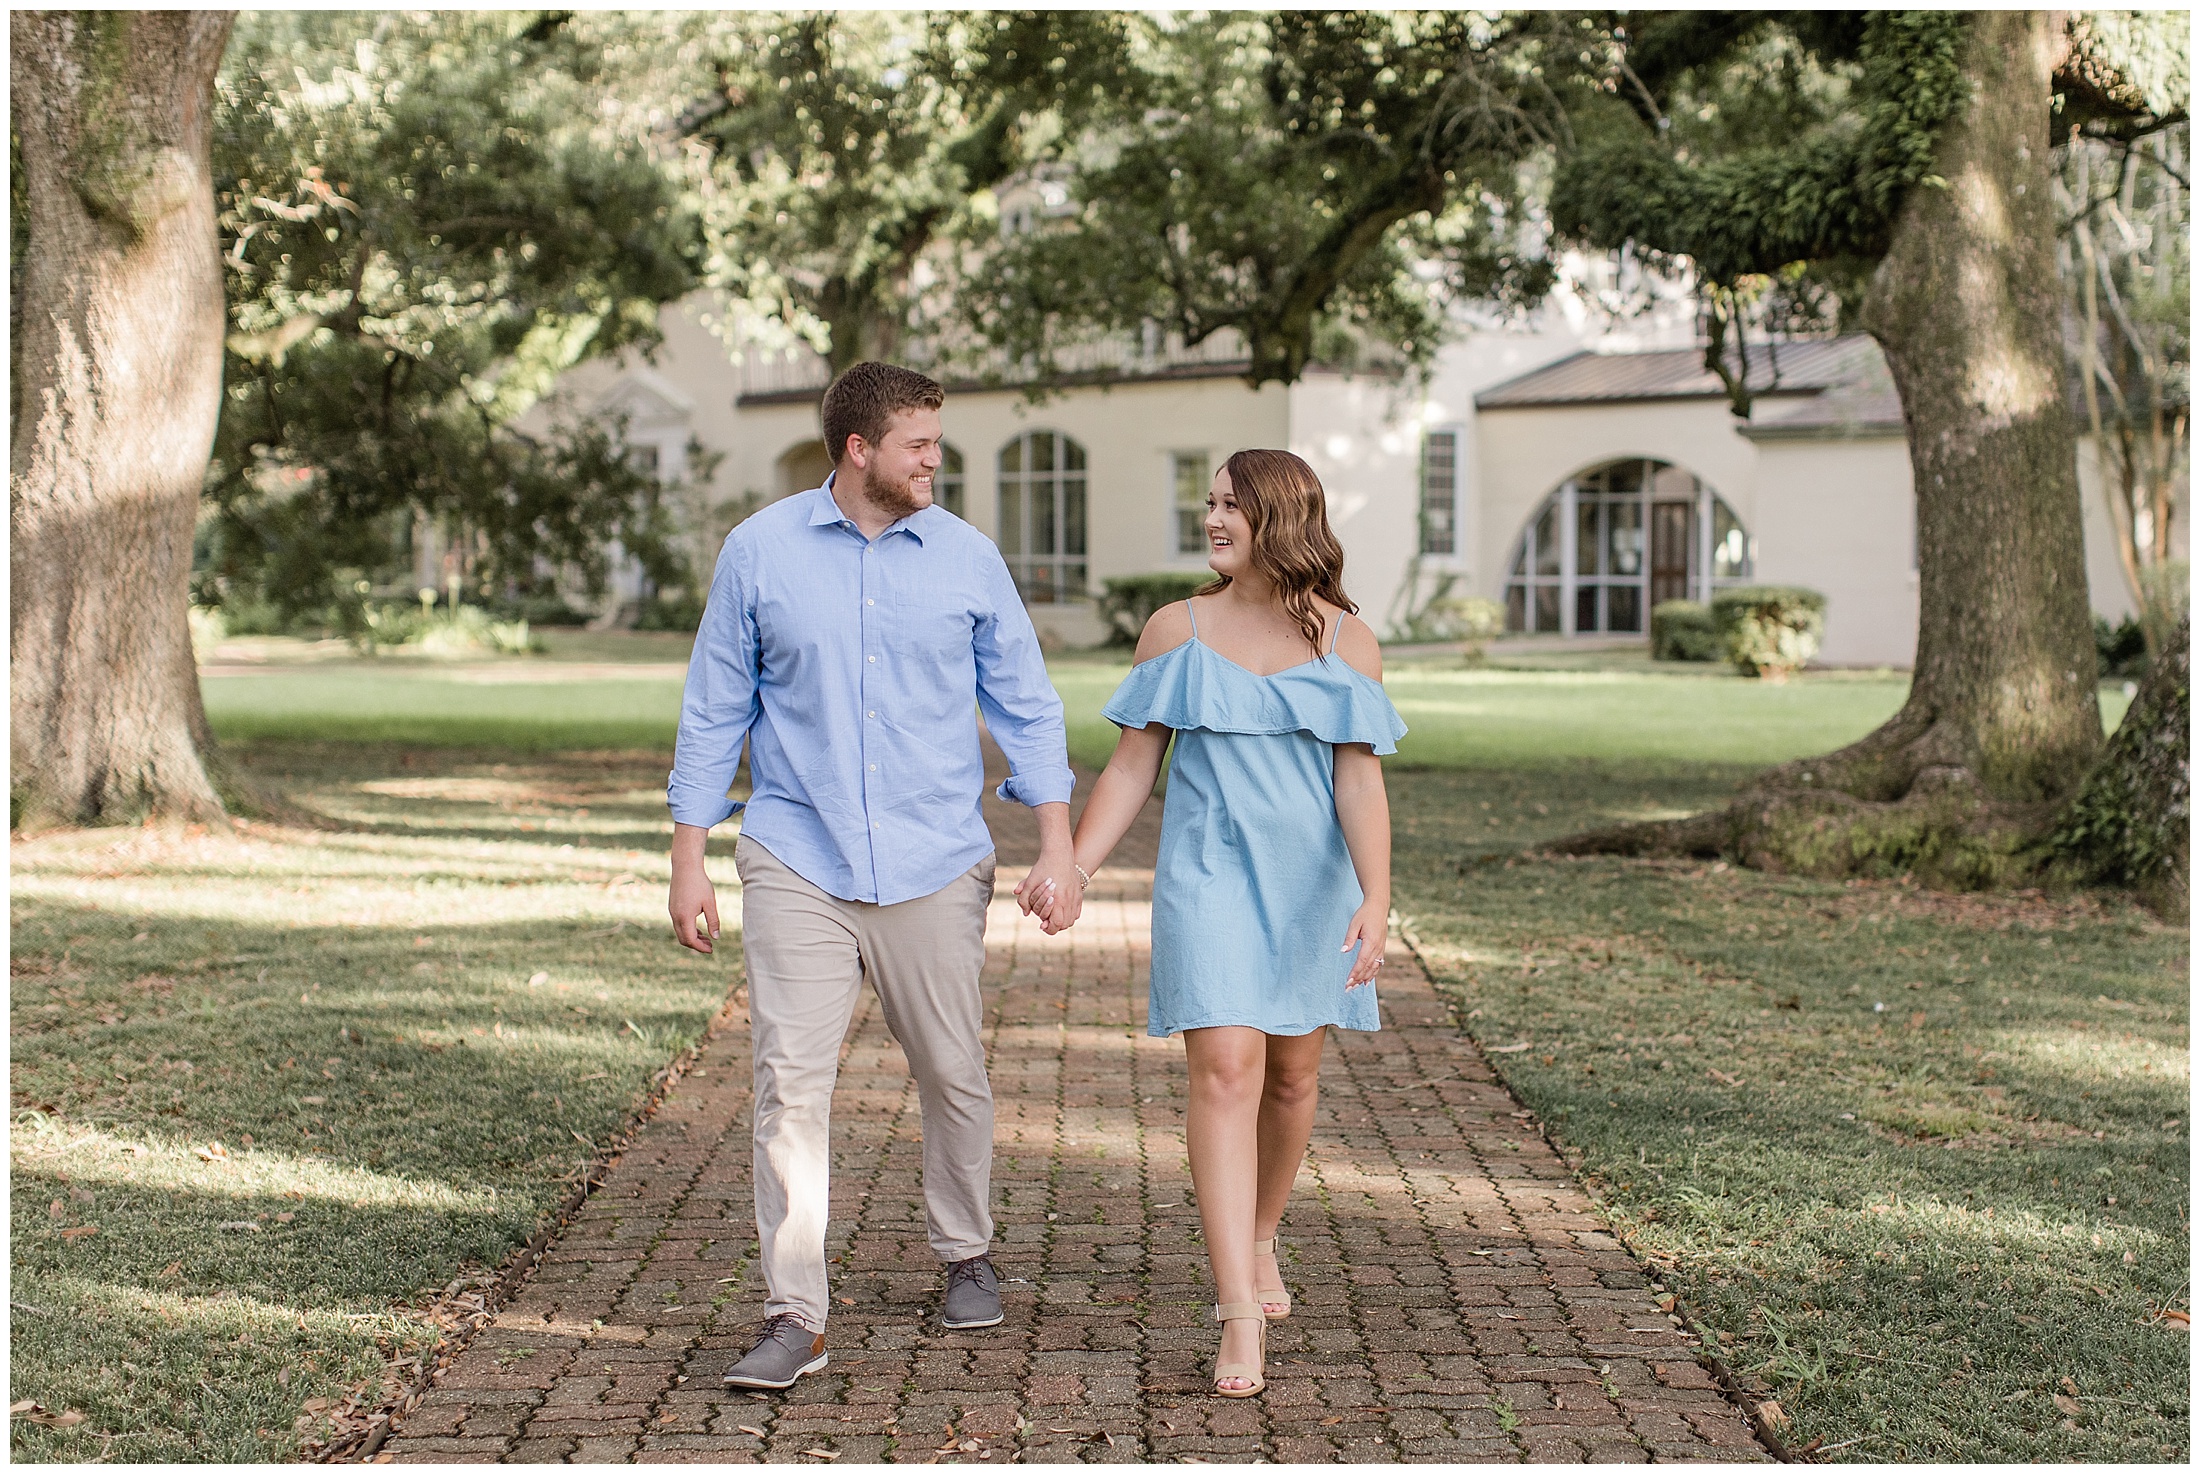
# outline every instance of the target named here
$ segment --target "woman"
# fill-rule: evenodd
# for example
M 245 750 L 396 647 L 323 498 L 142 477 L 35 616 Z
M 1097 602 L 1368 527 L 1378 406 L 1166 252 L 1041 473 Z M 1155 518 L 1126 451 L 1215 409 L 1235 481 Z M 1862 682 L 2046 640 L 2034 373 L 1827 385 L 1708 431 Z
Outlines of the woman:
M 1325 1027 L 1379 1028 L 1373 980 L 1383 963 L 1389 907 L 1389 816 L 1378 754 L 1392 752 L 1405 727 L 1381 689 L 1379 644 L 1341 588 L 1342 551 L 1326 520 L 1323 489 L 1303 459 L 1279 450 L 1246 450 L 1233 455 L 1212 481 L 1205 524 L 1216 581 L 1191 599 L 1156 612 L 1141 634 L 1135 668 L 1103 712 L 1124 730 L 1078 824 L 1074 852 L 1081 881 L 1097 871 L 1150 796 L 1173 734 L 1175 740 L 1154 889 L 1149 1034 L 1183 1036 L 1190 1077 L 1187 1141 L 1223 1329 L 1213 1388 L 1222 1397 L 1249 1397 L 1264 1389 L 1265 1321 L 1290 1314 L 1273 1240 L 1310 1136 Z M 1070 923 L 1081 908 L 1082 890 L 1039 898 L 1052 931 Z

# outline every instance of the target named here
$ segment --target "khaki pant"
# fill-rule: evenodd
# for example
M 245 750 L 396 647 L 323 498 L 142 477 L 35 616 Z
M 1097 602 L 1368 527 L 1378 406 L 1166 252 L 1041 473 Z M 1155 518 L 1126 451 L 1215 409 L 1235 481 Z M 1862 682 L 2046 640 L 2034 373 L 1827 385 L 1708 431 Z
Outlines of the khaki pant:
M 736 844 L 754 1057 L 754 1187 L 761 1260 L 769 1296 L 767 1314 L 794 1313 L 814 1332 L 824 1329 L 829 1299 L 824 1249 L 829 1205 L 829 1112 L 842 1044 L 864 979 L 877 991 L 888 1027 L 906 1055 L 920 1093 L 924 1142 L 923 1163 L 929 1245 L 945 1263 L 988 1252 L 994 1229 L 989 1206 L 994 1117 L 981 1033 L 980 972 L 996 862 L 990 855 L 934 894 L 888 906 L 842 900 L 821 891 L 745 835 Z

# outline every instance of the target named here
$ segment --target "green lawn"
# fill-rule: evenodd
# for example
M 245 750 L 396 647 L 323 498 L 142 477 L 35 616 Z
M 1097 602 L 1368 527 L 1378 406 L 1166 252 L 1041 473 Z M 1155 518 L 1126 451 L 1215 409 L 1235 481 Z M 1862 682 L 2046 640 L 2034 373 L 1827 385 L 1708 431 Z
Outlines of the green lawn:
M 556 635 L 548 658 L 440 667 L 262 642 L 204 681 L 210 715 L 244 769 L 322 822 L 199 836 L 112 830 L 13 845 L 13 1398 L 86 1415 L 68 1429 L 15 1422 L 15 1457 L 34 1460 L 282 1459 L 351 1399 L 371 1405 L 432 1333 L 412 1312 L 521 1242 L 738 978 L 734 959 L 689 959 L 663 942 L 664 762 L 677 710 L 682 638 Z M 1577 1159 L 1621 1230 L 1723 1339 L 1722 1353 L 1839 1459 L 2166 1459 L 2186 1449 L 2187 1341 L 2158 1312 L 2188 1309 L 2186 936 L 2114 901 L 1934 897 L 1900 885 L 1805 883 L 1704 865 L 1523 859 L 1529 843 L 1593 823 L 1711 806 L 1756 768 L 1860 736 L 1902 700 L 1900 676 L 1819 674 L 1779 687 L 1616 658 L 1543 671 L 1400 659 L 1389 686 L 1413 729 L 1391 766 L 1399 911 L 1463 1015 L 1508 1079 Z M 1097 715 L 1125 663 L 1088 655 L 1055 662 L 1079 762 L 1104 762 L 1114 729 Z
M 72 1428 L 12 1427 L 18 1460 L 263 1461 L 288 1458 L 351 1399 L 375 1405 L 384 1376 L 406 1374 L 431 1333 L 404 1309 L 499 1261 L 538 1227 L 595 1149 L 618 1131 L 660 1068 L 705 1024 L 738 974 L 738 952 L 711 963 L 679 953 L 664 940 L 662 756 L 514 764 L 464 755 L 262 744 L 241 753 L 249 772 L 330 821 L 328 831 L 255 824 L 232 836 L 105 831 L 16 842 L 12 859 L 12 1397 L 86 1415 Z

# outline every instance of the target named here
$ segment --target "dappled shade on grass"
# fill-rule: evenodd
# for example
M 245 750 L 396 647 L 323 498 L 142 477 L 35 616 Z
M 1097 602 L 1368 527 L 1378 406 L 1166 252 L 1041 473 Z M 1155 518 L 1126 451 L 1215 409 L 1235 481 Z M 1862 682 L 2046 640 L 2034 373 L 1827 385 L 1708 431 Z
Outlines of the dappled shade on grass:
M 13 1299 L 39 1308 L 14 1316 L 14 1397 L 88 1414 L 76 1428 L 15 1427 L 19 1459 L 125 1458 L 279 1460 L 323 1426 L 300 1410 L 381 1380 L 385 1358 L 423 1351 L 428 1328 L 398 1312 L 499 1261 L 536 1230 L 592 1154 L 629 1116 L 653 1073 L 699 1032 L 738 976 L 738 952 L 714 964 L 677 953 L 662 935 L 663 821 L 631 797 L 662 766 L 657 758 L 516 770 L 487 761 L 398 767 L 458 797 L 377 794 L 390 766 L 335 748 L 261 754 L 300 805 L 352 821 L 340 830 L 248 826 L 241 834 L 188 837 L 115 830 L 17 844 L 14 860 Z
M 1720 1355 L 1763 1385 L 1795 1420 L 1792 1441 L 1847 1445 L 1835 1457 L 1868 1459 L 2176 1459 L 2187 1448 L 2188 1337 L 2158 1312 L 2188 1309 L 2186 934 L 2118 901 L 1932 895 L 1896 884 L 1826 884 L 1685 863 L 1517 860 L 1486 840 L 1477 791 L 1505 791 L 1507 775 L 1396 774 L 1398 897 L 1439 986 L 1451 989 L 1505 1077 L 1573 1152 L 1633 1246 L 1657 1262 L 1721 1340 Z M 1575 821 L 1554 802 L 1545 834 Z

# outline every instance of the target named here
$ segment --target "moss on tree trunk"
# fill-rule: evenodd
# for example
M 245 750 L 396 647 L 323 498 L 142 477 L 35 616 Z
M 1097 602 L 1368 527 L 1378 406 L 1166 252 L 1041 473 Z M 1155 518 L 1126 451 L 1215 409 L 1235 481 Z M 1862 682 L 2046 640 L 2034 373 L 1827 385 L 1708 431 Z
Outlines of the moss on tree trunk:
M 19 824 L 116 823 L 150 814 L 205 818 L 222 812 L 203 757 L 211 746 L 187 629 L 188 581 L 198 500 L 218 416 L 224 307 L 209 156 L 214 79 L 233 19 L 227 12 L 17 12 L 11 17 L 13 124 L 20 152 L 24 219 L 14 307 L 11 485 L 11 699 L 14 820 Z
M 2189 615 L 2165 640 L 2102 760 L 2058 818 L 2048 843 L 2055 869 L 2073 880 L 2133 886 L 2158 910 L 2183 919 L 2189 908 L 2190 777 L 2189 772 Z

